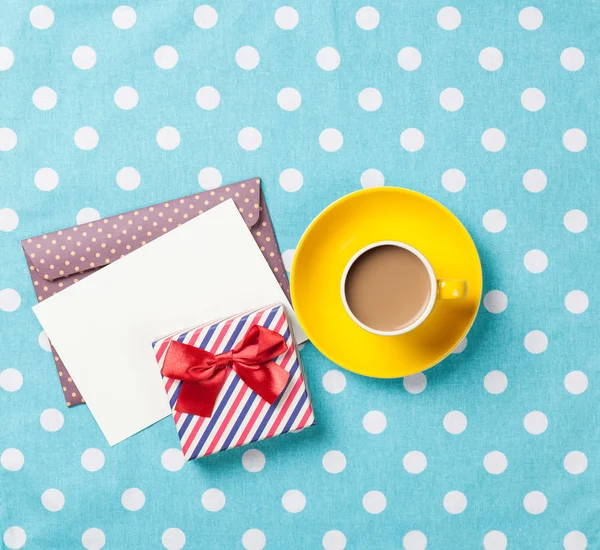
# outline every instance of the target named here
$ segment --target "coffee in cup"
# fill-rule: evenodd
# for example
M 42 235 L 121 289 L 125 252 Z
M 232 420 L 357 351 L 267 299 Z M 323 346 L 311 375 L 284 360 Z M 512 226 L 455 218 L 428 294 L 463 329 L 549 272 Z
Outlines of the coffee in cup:
M 346 267 L 342 279 L 341 292 L 344 306 L 354 321 L 367 331 L 381 335 L 399 335 L 414 329 L 425 320 L 431 311 L 437 297 L 444 299 L 449 298 L 459 299 L 466 297 L 466 282 L 454 280 L 437 280 L 430 264 L 422 253 L 410 245 L 394 241 L 385 241 L 371 244 L 355 254 Z

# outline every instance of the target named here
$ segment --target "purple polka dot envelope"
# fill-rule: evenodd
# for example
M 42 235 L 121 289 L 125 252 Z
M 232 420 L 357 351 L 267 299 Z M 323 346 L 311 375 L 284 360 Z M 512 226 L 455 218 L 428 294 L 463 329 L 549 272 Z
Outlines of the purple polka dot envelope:
M 226 186 L 102 219 L 92 222 L 30 238 L 21 241 L 38 301 L 41 302 L 97 271 L 104 266 L 114 262 L 226 200 L 232 198 L 285 294 L 289 299 L 289 285 L 264 197 L 261 192 L 260 179 L 254 178 Z M 70 406 L 85 402 L 57 352 L 53 347 L 53 355 L 67 405 Z

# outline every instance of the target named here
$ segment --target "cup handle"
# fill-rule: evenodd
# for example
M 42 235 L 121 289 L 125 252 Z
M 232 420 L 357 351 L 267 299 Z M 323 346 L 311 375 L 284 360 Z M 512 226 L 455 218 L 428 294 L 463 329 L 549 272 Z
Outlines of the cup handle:
M 437 298 L 444 300 L 461 300 L 466 298 L 468 289 L 467 288 L 467 282 L 463 280 L 453 279 L 437 279 Z

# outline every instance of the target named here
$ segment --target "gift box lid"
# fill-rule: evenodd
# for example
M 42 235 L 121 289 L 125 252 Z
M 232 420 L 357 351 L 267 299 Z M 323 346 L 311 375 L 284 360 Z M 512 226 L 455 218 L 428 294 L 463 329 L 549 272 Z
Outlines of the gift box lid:
M 175 341 L 201 348 L 214 354 L 230 351 L 240 342 L 251 327 L 256 324 L 281 334 L 285 340 L 287 347 L 286 351 L 272 360 L 289 373 L 289 381 L 277 399 L 271 405 L 248 387 L 231 368 L 216 401 L 212 414 L 209 418 L 178 412 L 175 407 L 183 382 L 162 376 L 185 458 L 190 460 L 285 433 L 301 430 L 315 424 L 313 410 L 301 362 L 288 324 L 283 305 L 277 304 L 183 331 L 155 341 L 153 346 L 158 365 L 162 369 L 165 355 L 171 341 Z

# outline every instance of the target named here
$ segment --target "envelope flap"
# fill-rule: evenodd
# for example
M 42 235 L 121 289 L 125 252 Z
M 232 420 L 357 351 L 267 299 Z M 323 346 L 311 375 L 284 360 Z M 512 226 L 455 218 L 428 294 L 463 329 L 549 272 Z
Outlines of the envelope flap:
M 218 188 L 212 191 L 206 192 L 211 200 L 210 206 L 214 206 L 227 199 L 232 198 L 236 204 L 246 224 L 249 228 L 253 227 L 257 222 L 260 216 L 262 198 L 261 193 L 260 178 L 255 178 Z
M 226 200 L 232 198 L 246 223 L 251 228 L 260 218 L 261 201 L 260 178 L 253 178 L 241 182 L 147 207 L 31 238 L 21 241 L 22 247 L 36 270 L 47 280 L 56 280 L 77 273 L 97 269 L 118 259 Z

